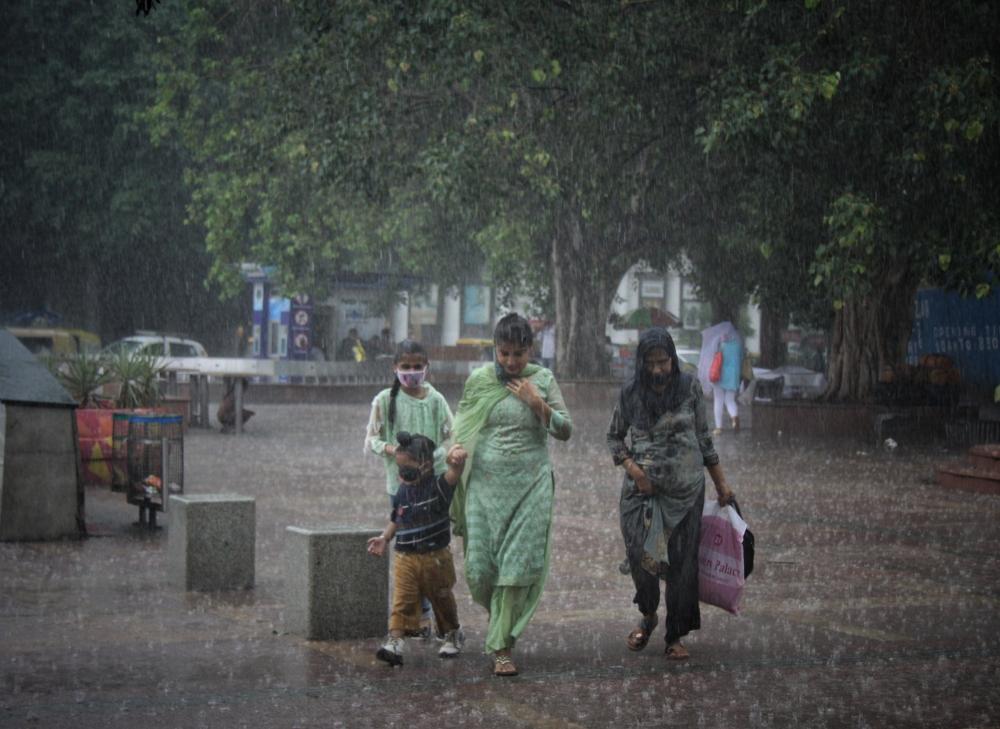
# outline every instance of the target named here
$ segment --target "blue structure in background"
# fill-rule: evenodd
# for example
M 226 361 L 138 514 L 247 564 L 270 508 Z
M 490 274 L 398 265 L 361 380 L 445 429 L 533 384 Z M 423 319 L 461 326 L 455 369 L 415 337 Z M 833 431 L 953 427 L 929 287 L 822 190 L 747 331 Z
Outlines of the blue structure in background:
M 255 264 L 243 264 L 242 275 L 252 288 L 252 349 L 247 356 L 262 359 L 307 359 L 314 345 L 313 300 L 307 295 L 299 295 L 292 298 L 283 297 L 271 281 L 277 270 L 272 266 L 259 266 Z
M 946 292 L 940 289 L 921 289 L 916 295 L 913 329 L 907 350 L 907 362 L 916 365 L 921 355 L 938 353 L 948 355 L 959 369 L 966 384 L 992 388 L 1000 383 L 1000 290 L 995 290 L 985 299 L 963 298 L 955 292 Z

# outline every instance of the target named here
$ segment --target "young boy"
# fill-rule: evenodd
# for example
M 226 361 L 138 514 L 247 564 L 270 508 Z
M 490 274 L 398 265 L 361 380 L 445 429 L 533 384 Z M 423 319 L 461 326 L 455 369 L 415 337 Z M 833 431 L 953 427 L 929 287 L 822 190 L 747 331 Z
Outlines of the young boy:
M 445 636 L 438 655 L 443 658 L 458 656 L 465 639 L 458 621 L 456 602 L 452 590 L 455 583 L 455 570 L 449 545 L 451 533 L 449 510 L 455 487 L 462 472 L 468 454 L 459 446 L 453 446 L 447 455 L 448 470 L 438 478 L 434 477 L 434 458 L 435 444 L 430 438 L 402 431 L 395 436 L 398 442 L 394 455 L 400 478 L 400 487 L 392 499 L 392 510 L 389 523 L 381 535 L 368 540 L 367 552 L 376 556 L 382 556 L 388 543 L 395 536 L 395 555 L 393 565 L 394 588 L 388 638 L 377 652 L 377 658 L 393 665 L 403 665 L 404 635 L 419 628 L 422 597 L 426 597 L 432 605 L 438 633 Z

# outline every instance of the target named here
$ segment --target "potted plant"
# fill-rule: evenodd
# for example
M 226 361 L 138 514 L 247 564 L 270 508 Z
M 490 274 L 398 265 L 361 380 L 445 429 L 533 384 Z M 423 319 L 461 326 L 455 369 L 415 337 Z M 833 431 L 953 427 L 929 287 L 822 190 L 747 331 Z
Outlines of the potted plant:
M 109 409 L 110 400 L 100 397 L 99 391 L 112 380 L 112 374 L 102 358 L 79 353 L 71 356 L 50 359 L 47 364 L 62 385 L 77 402 L 76 419 L 77 442 L 80 461 L 80 470 L 84 483 L 110 485 L 112 476 L 109 461 L 112 451 L 112 421 L 113 411 Z
M 80 354 L 63 359 L 50 361 L 49 365 L 63 385 L 80 405 L 76 411 L 78 444 L 84 483 L 115 486 L 114 407 L 121 411 L 156 407 L 161 399 L 157 380 L 165 370 L 156 356 L 133 351 L 120 351 L 111 357 L 96 357 Z M 98 393 L 107 384 L 116 389 L 117 393 L 113 398 L 102 398 Z M 119 453 L 116 460 L 122 460 Z
M 50 369 L 60 382 L 77 402 L 80 408 L 96 408 L 100 406 L 99 390 L 111 380 L 111 374 L 102 358 L 81 354 L 77 354 L 64 358 L 52 358 L 47 363 Z
M 121 350 L 107 361 L 111 379 L 118 387 L 118 393 L 115 402 L 117 407 L 123 409 L 154 408 L 160 403 L 160 395 L 158 381 L 165 371 L 165 366 L 159 364 L 157 356 L 133 350 L 132 352 Z

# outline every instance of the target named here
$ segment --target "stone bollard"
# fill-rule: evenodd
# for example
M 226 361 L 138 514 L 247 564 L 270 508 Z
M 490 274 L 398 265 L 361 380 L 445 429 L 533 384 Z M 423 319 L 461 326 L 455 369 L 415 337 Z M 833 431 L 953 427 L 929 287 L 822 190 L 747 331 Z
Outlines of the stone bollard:
M 307 528 L 287 527 L 286 600 L 285 624 L 288 631 L 313 640 L 368 638 L 384 634 L 387 628 L 389 559 L 373 557 L 366 552 L 367 540 L 382 533 L 376 528 L 340 527 Z
M 253 588 L 255 579 L 255 501 L 253 497 L 230 494 L 186 495 L 171 496 L 168 507 L 168 580 L 172 584 L 191 591 L 211 591 L 249 589 Z

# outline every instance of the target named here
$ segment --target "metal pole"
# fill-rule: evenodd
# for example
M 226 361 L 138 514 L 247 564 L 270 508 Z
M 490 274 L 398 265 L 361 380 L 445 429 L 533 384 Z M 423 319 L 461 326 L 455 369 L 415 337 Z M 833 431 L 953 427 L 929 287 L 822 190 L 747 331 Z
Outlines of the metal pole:
M 165 511 L 167 507 L 167 501 L 169 470 L 169 445 L 167 437 L 161 437 L 161 475 L 162 479 L 161 484 L 160 494 L 163 510 Z
M 243 388 L 243 377 L 236 377 L 234 390 L 235 394 L 235 433 L 239 436 L 242 432 Z
M 207 373 L 199 375 L 200 406 L 202 427 L 210 428 L 211 426 L 209 411 L 209 382 Z

